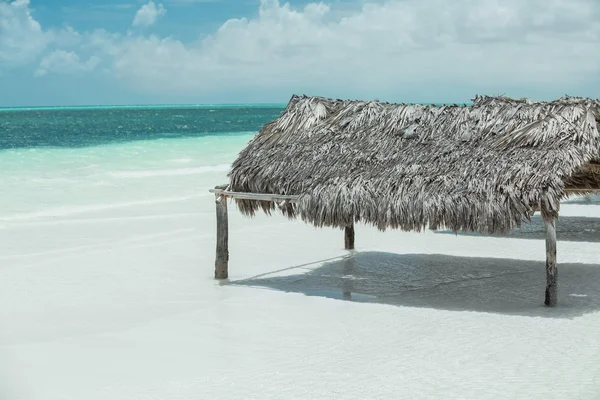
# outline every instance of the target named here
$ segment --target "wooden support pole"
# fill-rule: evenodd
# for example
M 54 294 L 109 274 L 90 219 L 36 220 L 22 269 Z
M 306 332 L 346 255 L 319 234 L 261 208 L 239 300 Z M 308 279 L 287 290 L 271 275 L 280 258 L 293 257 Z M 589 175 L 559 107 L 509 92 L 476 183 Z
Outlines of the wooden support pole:
M 545 219 L 546 229 L 546 282 L 545 301 L 545 305 L 549 307 L 555 307 L 557 304 L 557 283 L 558 273 L 556 261 L 556 241 L 555 218 Z
M 228 247 L 228 223 L 227 200 L 225 197 L 220 196 L 216 196 L 217 233 L 216 250 L 215 273 L 215 279 L 228 279 L 228 262 L 229 258 Z
M 353 250 L 355 247 L 355 235 L 354 226 L 353 224 L 345 227 L 345 249 L 348 250 Z

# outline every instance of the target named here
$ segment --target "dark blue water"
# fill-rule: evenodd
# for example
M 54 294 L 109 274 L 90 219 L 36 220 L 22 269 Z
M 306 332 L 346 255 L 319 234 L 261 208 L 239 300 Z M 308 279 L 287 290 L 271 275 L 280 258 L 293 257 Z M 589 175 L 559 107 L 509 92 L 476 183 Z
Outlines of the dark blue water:
M 181 138 L 253 132 L 260 130 L 264 124 L 277 118 L 283 110 L 283 106 L 241 106 L 160 107 L 94 108 L 7 109 L 0 110 L 0 149 L 43 147 L 84 147 L 119 142 L 168 138 Z

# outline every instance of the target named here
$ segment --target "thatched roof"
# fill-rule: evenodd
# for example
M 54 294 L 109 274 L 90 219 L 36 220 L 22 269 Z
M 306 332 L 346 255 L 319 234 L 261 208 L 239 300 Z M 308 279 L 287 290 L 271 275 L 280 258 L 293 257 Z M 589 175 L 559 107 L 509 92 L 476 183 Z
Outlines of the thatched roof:
M 292 217 L 297 216 L 314 225 L 342 227 L 356 221 L 372 224 L 381 229 L 421 230 L 425 227 L 491 233 L 505 232 L 527 219 L 543 203 L 550 213 L 557 213 L 560 200 L 567 196 L 566 189 L 600 188 L 600 123 L 600 100 L 566 97 L 550 102 L 537 102 L 499 97 L 476 97 L 470 106 L 446 106 L 394 104 L 373 101 L 346 101 L 294 95 L 280 118 L 264 126 L 234 162 L 229 176 L 231 191 L 299 195 L 297 203 L 284 205 L 283 212 Z M 271 203 L 237 199 L 238 206 L 243 213 L 251 215 L 260 208 L 269 211 L 277 207 Z

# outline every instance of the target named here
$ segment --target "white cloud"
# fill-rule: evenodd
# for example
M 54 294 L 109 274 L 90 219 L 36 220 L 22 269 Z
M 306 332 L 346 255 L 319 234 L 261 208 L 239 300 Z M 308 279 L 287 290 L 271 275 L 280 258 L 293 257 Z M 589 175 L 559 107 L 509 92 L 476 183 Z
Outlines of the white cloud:
M 148 26 L 152 25 L 156 23 L 157 19 L 165 14 L 166 10 L 162 4 L 156 4 L 151 0 L 147 4 L 143 5 L 136 13 L 132 24 L 134 26 L 140 26 L 138 25 Z
M 400 0 L 366 4 L 358 10 L 339 17 L 325 3 L 312 3 L 298 10 L 274 0 L 262 0 L 258 16 L 252 19 L 232 19 L 224 23 L 216 33 L 200 43 L 187 44 L 171 39 L 162 39 L 155 36 L 125 37 L 109 40 L 116 73 L 141 88 L 175 92 L 212 91 L 246 87 L 278 87 L 289 90 L 307 87 L 320 87 L 361 90 L 398 91 L 406 85 L 424 85 L 435 93 L 435 85 L 467 85 L 488 90 L 502 90 L 507 86 L 524 85 L 531 88 L 566 87 L 579 84 L 600 75 L 600 3 L 596 0 L 471 0 Z
M 35 61 L 50 47 L 54 45 L 63 46 L 77 46 L 82 42 L 83 38 L 81 34 L 70 27 L 59 30 L 44 30 L 38 21 L 33 18 L 29 5 L 29 0 L 18 0 L 7 2 L 0 0 L 0 70 L 28 65 Z
M 122 34 L 100 30 L 90 33 L 80 33 L 67 29 L 59 33 L 43 31 L 29 13 L 27 0 L 8 4 L 0 2 L 0 21 L 17 21 L 18 29 L 7 28 L 6 22 L 0 23 L 0 58 L 38 54 L 52 44 L 49 50 L 64 49 L 46 56 L 38 68 L 38 75 L 57 70 L 82 72 L 94 70 L 99 58 L 111 74 L 136 90 L 161 95 L 200 95 L 204 97 L 221 93 L 277 93 L 278 97 L 295 91 L 344 97 L 397 97 L 409 92 L 433 100 L 457 88 L 467 88 L 469 94 L 503 93 L 514 88 L 522 89 L 522 94 L 534 97 L 539 93 L 561 95 L 594 82 L 597 88 L 600 72 L 600 2 L 596 0 L 476 0 L 392 0 L 372 2 L 352 7 L 336 3 L 312 3 L 297 9 L 276 0 L 262 0 L 256 17 L 228 20 L 208 38 L 189 43 L 154 35 Z M 138 10 L 133 25 L 152 25 L 165 11 L 163 6 L 151 1 Z M 86 61 L 79 60 L 84 53 Z
M 83 71 L 93 71 L 100 61 L 99 57 L 95 56 L 91 56 L 86 62 L 81 61 L 79 55 L 72 51 L 56 50 L 54 52 L 44 57 L 41 61 L 39 66 L 35 72 L 35 76 L 43 76 L 50 72 L 62 74 L 70 74 Z
M 50 34 L 43 31 L 41 25 L 33 18 L 29 9 L 29 0 L 18 0 L 11 2 L 0 2 L 0 64 L 19 64 L 30 61 L 38 55 L 47 45 L 52 39 Z

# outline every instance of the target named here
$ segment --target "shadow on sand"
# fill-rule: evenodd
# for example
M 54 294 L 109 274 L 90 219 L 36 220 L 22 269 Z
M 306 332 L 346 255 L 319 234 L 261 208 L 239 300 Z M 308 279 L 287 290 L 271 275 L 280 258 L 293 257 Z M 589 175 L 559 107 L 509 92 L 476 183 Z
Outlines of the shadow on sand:
M 557 240 L 562 241 L 585 242 L 600 242 L 600 218 L 578 217 L 559 217 L 556 223 Z M 532 219 L 531 223 L 525 223 L 520 227 L 506 234 L 502 234 L 492 235 L 495 237 L 500 237 L 520 239 L 545 239 L 545 225 L 542 218 L 538 215 L 534 215 Z M 459 232 L 458 236 L 493 236 L 489 235 L 465 232 Z M 450 234 L 455 235 L 454 232 L 444 230 L 436 231 L 439 234 Z
M 565 204 L 569 204 L 588 205 L 600 205 L 600 195 L 594 194 L 589 194 L 591 195 L 583 196 L 579 196 L 566 200 L 561 203 Z
M 600 310 L 600 265 L 580 264 L 559 264 L 559 307 L 551 309 L 543 306 L 545 283 L 545 263 L 507 259 L 460 257 L 443 255 L 401 254 L 374 252 L 355 252 L 346 257 L 324 263 L 303 273 L 284 276 L 271 276 L 267 274 L 243 280 L 233 281 L 228 284 L 270 288 L 281 291 L 361 302 L 462 311 L 473 311 L 554 318 L 572 318 Z

